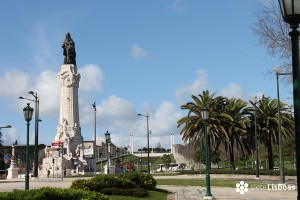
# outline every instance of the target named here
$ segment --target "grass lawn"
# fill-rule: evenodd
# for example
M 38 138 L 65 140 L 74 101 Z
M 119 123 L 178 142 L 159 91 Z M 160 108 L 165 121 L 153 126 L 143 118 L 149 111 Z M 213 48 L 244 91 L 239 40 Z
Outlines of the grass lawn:
M 167 200 L 167 196 L 168 192 L 164 190 L 156 189 L 158 190 L 152 191 L 147 191 L 149 192 L 149 196 L 145 198 L 141 198 L 129 196 L 121 196 L 107 195 L 114 200 Z
M 157 185 L 165 185 L 184 186 L 200 186 L 205 187 L 206 185 L 205 179 L 198 179 L 200 180 L 194 179 L 156 179 L 157 183 Z M 225 180 L 211 180 L 210 183 L 211 186 L 228 187 L 230 187 L 235 188 L 236 186 L 237 181 Z M 249 184 L 254 184 L 254 181 L 253 183 L 251 182 L 246 182 Z

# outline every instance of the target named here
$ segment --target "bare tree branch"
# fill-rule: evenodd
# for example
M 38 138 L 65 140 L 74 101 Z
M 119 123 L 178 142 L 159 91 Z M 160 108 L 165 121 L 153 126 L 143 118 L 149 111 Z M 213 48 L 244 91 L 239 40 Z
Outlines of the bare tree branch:
M 292 55 L 291 46 L 291 42 L 289 34 L 290 29 L 288 24 L 283 21 L 280 9 L 277 1 L 273 0 L 261 1 L 257 0 L 258 10 L 254 13 L 256 17 L 257 21 L 253 24 L 252 29 L 254 33 L 258 38 L 258 45 L 262 46 L 266 48 L 271 57 L 278 59 L 280 63 L 278 63 L 281 72 L 292 72 L 292 66 L 291 53 Z M 283 79 L 285 84 L 289 85 L 292 81 L 292 76 L 284 76 Z M 275 75 L 274 70 L 275 66 L 271 67 L 266 73 L 268 75 Z

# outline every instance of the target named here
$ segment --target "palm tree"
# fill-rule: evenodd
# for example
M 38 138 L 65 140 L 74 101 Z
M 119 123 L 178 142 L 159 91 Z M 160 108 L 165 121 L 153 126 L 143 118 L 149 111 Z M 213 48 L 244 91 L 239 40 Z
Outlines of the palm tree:
M 239 153 L 241 150 L 243 157 L 245 154 L 245 149 L 251 149 L 247 147 L 246 140 L 249 136 L 247 129 L 250 121 L 249 117 L 251 113 L 251 109 L 248 105 L 248 103 L 240 99 L 232 98 L 227 101 L 223 111 L 221 115 L 223 116 L 222 119 L 221 124 L 224 128 L 223 129 L 228 137 L 228 140 L 223 140 L 223 145 L 225 149 L 229 154 L 230 165 L 231 169 L 235 169 L 235 149 Z
M 260 143 L 264 144 L 268 154 L 269 169 L 274 169 L 274 158 L 273 145 L 278 143 L 278 102 L 274 99 L 272 100 L 268 97 L 263 96 L 262 99 L 257 102 L 256 107 L 257 132 Z M 294 121 L 292 116 L 290 107 L 286 104 L 280 101 L 281 124 L 281 132 L 283 137 L 288 137 L 294 135 Z M 251 116 L 252 120 L 253 120 L 254 116 Z M 253 104 L 252 102 L 253 106 L 256 106 Z
M 185 143 L 193 144 L 201 137 L 203 130 L 203 122 L 201 116 L 201 111 L 203 107 L 209 108 L 210 115 L 209 122 L 210 120 L 209 127 L 209 132 L 211 137 L 214 142 L 218 133 L 217 129 L 219 122 L 218 115 L 218 110 L 220 106 L 220 102 L 225 100 L 223 97 L 214 97 L 215 94 L 210 94 L 207 90 L 197 96 L 199 97 L 193 95 L 191 96 L 194 102 L 189 102 L 181 106 L 181 110 L 187 110 L 188 112 L 186 116 L 180 119 L 177 123 L 177 128 L 184 126 L 180 132 L 182 138 Z
M 187 115 L 179 120 L 177 123 L 177 128 L 182 127 L 180 133 L 184 142 L 190 144 L 195 145 L 197 141 L 201 141 L 200 144 L 204 150 L 203 139 L 204 128 L 201 115 L 201 111 L 204 106 L 209 110 L 209 122 L 208 131 L 209 137 L 208 144 L 210 151 L 212 146 L 213 149 L 217 149 L 220 142 L 218 142 L 224 138 L 227 138 L 226 132 L 222 130 L 224 128 L 220 124 L 221 118 L 222 118 L 220 114 L 226 100 L 225 98 L 220 96 L 214 97 L 215 94 L 210 94 L 207 90 L 197 96 L 199 97 L 193 95 L 191 96 L 194 102 L 189 102 L 181 106 L 181 110 L 187 110 Z

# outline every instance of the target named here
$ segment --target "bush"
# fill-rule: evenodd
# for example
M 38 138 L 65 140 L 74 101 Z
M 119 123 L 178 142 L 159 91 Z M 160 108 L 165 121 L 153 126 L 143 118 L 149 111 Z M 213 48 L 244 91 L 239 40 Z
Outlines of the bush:
M 1 192 L 0 195 L 0 199 L 3 200 L 46 200 L 44 199 L 51 200 L 58 200 L 56 199 L 65 200 L 71 200 L 69 199 L 76 200 L 109 200 L 110 198 L 103 194 L 96 192 L 87 191 L 83 190 L 79 190 L 67 189 L 57 188 L 43 187 L 43 188 L 27 190 L 26 191 L 20 190 L 15 190 L 12 192 Z
M 73 189 L 80 189 L 94 191 L 98 191 L 98 192 L 105 188 L 119 188 L 124 189 L 135 188 L 136 186 L 137 185 L 133 182 L 129 180 L 123 180 L 113 176 L 109 175 L 97 175 L 92 178 L 88 180 L 76 180 L 72 182 L 71 187 Z
M 153 177 L 152 175 L 140 173 L 132 172 L 131 173 L 127 173 L 120 175 L 120 178 L 124 180 L 129 180 L 136 183 L 137 185 L 137 187 L 145 188 L 146 189 L 154 189 L 156 186 L 156 181 Z
M 72 182 L 71 188 L 74 189 L 81 189 L 93 191 L 98 191 L 98 192 L 105 188 L 115 188 L 126 189 L 137 188 L 152 189 L 156 187 L 156 181 L 151 175 L 140 173 L 132 172 L 116 176 L 114 175 L 97 175 L 92 178 L 88 180 L 76 180 Z
M 149 196 L 149 194 L 147 190 L 142 188 L 125 189 L 113 188 L 104 188 L 106 189 L 102 189 L 101 192 L 102 193 L 106 195 L 111 195 L 128 196 L 139 197 L 143 198 Z

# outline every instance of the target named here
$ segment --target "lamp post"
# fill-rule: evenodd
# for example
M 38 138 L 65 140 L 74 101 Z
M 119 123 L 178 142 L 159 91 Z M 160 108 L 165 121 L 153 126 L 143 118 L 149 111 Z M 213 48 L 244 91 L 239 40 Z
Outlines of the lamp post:
M 92 105 L 94 110 L 94 174 L 96 174 L 96 144 L 97 146 L 96 141 L 96 110 L 97 112 L 96 107 L 96 103 L 95 101 Z
M 148 174 L 150 174 L 150 165 L 149 150 L 149 116 L 147 112 L 147 115 L 139 114 L 138 115 L 138 116 L 142 116 L 147 118 L 147 160 Z
M 289 24 L 292 30 L 289 34 L 291 38 L 292 46 L 292 63 L 293 85 L 294 108 L 295 131 L 296 158 L 297 180 L 297 185 L 300 186 L 300 179 L 299 181 L 300 175 L 300 134 L 300 104 L 299 100 L 300 96 L 300 92 L 299 83 L 300 79 L 299 60 L 299 33 L 298 29 L 300 21 L 300 1 L 292 0 L 279 0 L 280 7 L 283 18 L 283 20 Z M 297 191 L 297 199 L 300 200 L 299 193 L 299 188 Z
M 258 142 L 257 127 L 257 121 L 256 112 L 257 106 L 256 108 L 257 101 L 257 97 L 255 96 L 253 101 L 254 111 L 254 120 L 255 118 L 254 122 L 255 140 L 255 144 L 256 160 L 256 175 L 255 179 L 259 179 L 259 163 Z
M 25 183 L 25 190 L 29 190 L 29 128 L 30 124 L 29 122 L 31 121 L 34 109 L 30 107 L 30 105 L 28 102 L 27 106 L 23 110 L 25 121 L 27 121 L 27 135 L 26 152 L 26 166 Z
M 275 70 L 277 85 L 277 91 L 278 113 L 278 130 L 279 144 L 279 148 L 280 166 L 280 183 L 284 184 L 285 183 L 284 166 L 284 161 L 282 145 L 282 141 L 281 124 L 281 116 L 280 103 L 279 86 L 279 75 L 290 75 L 293 73 L 279 73 L 279 67 L 276 67 Z
M 209 152 L 208 141 L 208 137 L 207 128 L 209 121 L 208 123 L 209 115 L 209 110 L 205 107 L 203 107 L 201 111 L 201 115 L 203 122 L 204 128 L 205 146 L 205 152 L 206 156 L 205 160 L 206 164 L 206 193 L 204 197 L 202 198 L 207 199 L 214 199 L 211 193 L 210 182 L 210 174 L 209 170 L 210 164 Z
M 109 166 L 110 168 L 109 163 L 108 146 L 109 141 L 110 143 L 111 138 L 110 137 L 110 133 L 107 131 L 105 134 L 106 146 L 106 150 L 107 164 L 107 174 L 109 174 Z
M 34 177 L 38 177 L 38 138 L 39 120 L 39 95 L 38 97 L 37 92 L 29 91 L 28 94 L 30 94 L 36 99 L 34 100 L 22 97 L 19 97 L 19 99 L 23 99 L 35 102 L 35 135 L 34 152 Z

